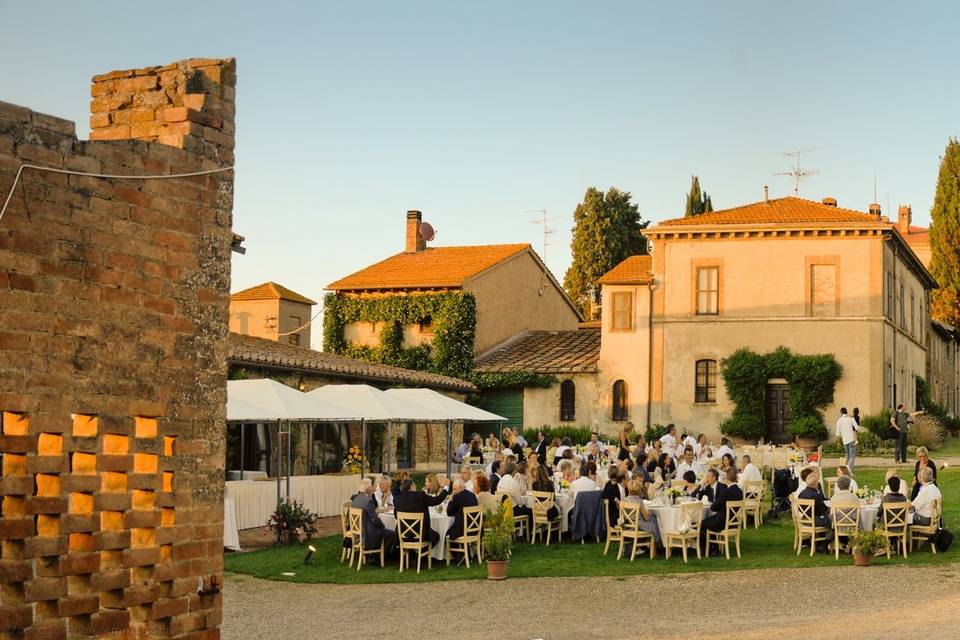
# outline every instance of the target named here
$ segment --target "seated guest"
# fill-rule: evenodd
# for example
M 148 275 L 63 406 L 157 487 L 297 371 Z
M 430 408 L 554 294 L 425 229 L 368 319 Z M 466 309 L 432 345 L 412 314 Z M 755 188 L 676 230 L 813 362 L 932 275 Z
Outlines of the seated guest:
M 899 477 L 897 469 L 891 468 L 885 472 L 885 479 L 884 496 L 894 490 L 888 481 L 893 477 L 896 477 L 898 489 L 894 492 L 906 497 L 906 483 Z
M 508 496 L 512 503 L 514 516 L 523 516 L 531 514 L 531 510 L 525 506 L 524 499 L 524 492 L 521 488 L 517 478 L 517 465 L 511 459 L 503 466 L 503 474 L 494 493 L 499 497 L 504 496 Z
M 447 488 L 442 488 L 436 496 L 431 496 L 424 492 L 417 491 L 415 483 L 409 478 L 403 481 L 400 494 L 394 500 L 395 513 L 405 512 L 420 513 L 424 515 L 421 533 L 422 539 L 430 542 L 431 546 L 439 542 L 439 534 L 430 527 L 430 518 L 429 507 L 442 504 L 448 494 Z
M 622 498 L 620 487 L 620 473 L 617 467 L 611 466 L 608 471 L 608 480 L 603 489 L 602 498 L 607 501 L 607 505 L 609 521 L 611 526 L 616 526 L 619 516 L 619 503 Z
M 538 460 L 543 463 L 547 460 L 548 444 L 546 440 L 545 435 L 541 429 L 537 434 L 537 443 L 533 448 L 532 454 L 533 452 L 538 456 Z
M 464 465 L 460 467 L 459 478 L 464 482 L 464 486 L 466 490 L 471 490 L 473 473 L 469 465 Z
M 937 477 L 937 468 L 935 463 L 929 459 L 929 453 L 926 447 L 921 446 L 917 448 L 916 453 L 917 457 L 917 461 L 915 465 L 914 482 L 911 492 L 911 500 L 914 500 L 917 496 L 922 484 L 919 478 L 919 473 L 922 468 L 929 468 L 932 473 L 932 482 L 936 485 Z
M 647 454 L 645 459 L 642 465 L 645 469 L 647 471 L 648 475 L 653 474 L 658 465 L 659 456 L 656 452 L 651 450 Z
M 394 533 L 385 528 L 377 512 L 376 501 L 373 497 L 373 485 L 369 479 L 364 478 L 360 482 L 358 491 L 351 500 L 351 507 L 363 510 L 362 523 L 363 545 L 365 549 L 377 549 L 384 540 L 387 548 L 392 548 L 395 537 Z
M 376 508 L 378 513 L 392 511 L 394 497 L 391 491 L 391 486 L 392 482 L 390 476 L 382 475 L 377 482 L 377 487 L 374 493 L 374 497 L 376 502 Z
M 555 457 L 553 463 L 555 467 L 558 464 L 559 460 L 564 457 L 564 454 L 570 451 L 571 441 L 570 437 L 566 437 L 561 440 L 561 444 L 556 449 L 554 453 Z M 572 457 L 572 451 L 570 457 Z
M 801 472 L 801 484 L 803 487 L 798 495 L 798 499 L 811 500 L 815 501 L 814 509 L 815 525 L 819 527 L 832 528 L 829 505 L 820 489 L 820 484 L 819 469 L 808 467 Z
M 707 438 L 705 434 L 699 434 L 697 438 L 696 443 L 693 448 L 694 448 L 695 459 L 708 458 L 712 456 L 712 450 L 707 443 Z
M 858 489 L 858 485 L 851 475 L 849 468 L 845 465 L 839 465 L 837 468 L 837 486 L 839 486 L 839 479 L 844 476 L 850 478 L 850 486 L 849 490 L 855 494 Z
M 409 478 L 409 472 L 402 470 L 398 470 L 393 475 L 391 487 L 391 492 L 394 498 L 400 493 L 402 481 Z
M 537 452 L 532 452 L 528 458 L 528 467 L 532 473 L 533 467 L 540 467 L 544 474 L 548 476 L 550 475 L 549 469 L 544 465 L 542 461 L 542 457 Z
M 634 503 L 639 504 L 639 511 L 640 517 L 639 528 L 653 535 L 658 546 L 660 546 L 660 532 L 658 527 L 657 518 L 646 509 L 643 500 L 648 496 L 648 487 L 640 478 L 632 479 L 628 485 L 629 495 L 622 501 L 626 503 Z
M 700 487 L 697 483 L 696 479 L 696 475 L 692 470 L 688 470 L 681 476 L 685 483 L 683 488 L 685 496 L 692 497 L 698 497 L 700 489 Z
M 629 457 L 620 461 L 617 466 L 620 473 L 621 478 L 625 477 L 626 481 L 632 480 L 633 472 L 635 466 L 633 461 Z
M 562 444 L 560 437 L 554 437 L 551 441 L 550 445 L 547 450 L 547 455 L 543 462 L 550 465 L 552 467 L 558 463 L 561 452 L 558 452 Z
M 477 494 L 479 490 L 477 487 L 477 479 L 482 476 L 482 477 L 487 478 L 488 484 L 489 487 L 489 479 L 487 475 L 481 470 L 477 469 L 472 472 L 470 480 L 466 484 L 466 489 L 476 494 Z
M 638 433 L 635 440 L 635 445 L 631 452 L 634 459 L 638 465 L 642 464 L 646 458 L 647 445 L 643 433 Z
M 479 504 L 485 513 L 496 513 L 498 509 L 499 501 L 490 491 L 490 483 L 488 477 L 482 473 L 474 477 L 474 483 L 475 493 Z
M 571 492 L 575 493 L 579 491 L 586 491 L 597 490 L 596 477 L 596 463 L 589 461 L 580 468 L 580 477 L 570 484 Z
M 657 466 L 660 470 L 662 479 L 666 482 L 675 477 L 677 469 L 673 459 L 668 453 L 664 452 L 658 457 Z
M 491 469 L 489 475 L 490 484 L 492 493 L 496 493 L 499 481 L 501 477 L 499 473 L 500 468 L 501 464 L 500 460 L 494 460 L 491 466 Z
M 470 444 L 470 449 L 468 455 L 468 460 L 474 464 L 478 464 L 482 463 L 483 459 L 482 443 L 479 437 L 475 437 Z
M 732 466 L 725 471 L 726 489 L 717 492 L 717 496 L 710 506 L 711 515 L 703 519 L 700 529 L 700 538 L 699 543 L 702 550 L 706 550 L 707 531 L 721 531 L 725 529 L 726 523 L 726 508 L 727 502 L 734 502 L 743 500 L 743 493 L 737 482 L 737 470 Z
M 730 446 L 730 440 L 726 437 L 722 437 L 720 441 L 720 446 L 716 451 L 716 455 L 722 459 L 725 454 L 729 454 L 731 461 L 735 461 L 736 457 L 735 451 Z
M 725 478 L 725 472 L 729 469 L 734 469 L 736 472 L 735 462 L 735 458 L 729 453 L 724 453 L 721 458 L 720 469 L 721 473 L 723 473 Z
M 831 507 L 847 507 L 859 505 L 859 499 L 855 494 L 852 487 L 853 483 L 851 476 L 840 475 L 837 480 L 835 491 L 830 501 Z
M 528 466 L 526 462 L 519 462 L 515 473 L 513 476 L 519 487 L 520 494 L 523 495 L 527 493 L 529 489 Z
M 453 463 L 463 463 L 469 455 L 470 444 L 465 441 L 459 444 L 453 455 Z
M 684 448 L 681 460 L 676 467 L 676 477 L 682 478 L 687 471 L 693 471 L 695 476 L 703 473 L 703 469 L 701 465 L 695 461 L 693 449 L 690 445 Z
M 591 433 L 590 440 L 588 445 L 597 450 L 597 454 L 602 454 L 606 453 L 606 444 L 599 440 L 599 436 L 598 432 L 594 431 Z
M 499 441 L 496 437 L 493 432 L 489 432 L 486 441 L 486 446 L 491 449 L 495 451 L 501 449 Z
M 440 485 L 436 473 L 427 473 L 424 479 L 424 486 L 423 491 L 429 495 L 434 496 L 438 494 L 440 490 Z
M 655 457 L 657 460 L 663 452 L 664 453 L 663 447 L 663 443 L 659 439 L 653 441 L 650 447 L 648 447 L 648 454 L 651 450 L 656 454 Z
M 887 485 L 881 500 L 881 508 L 878 509 L 877 520 L 880 525 L 884 522 L 884 512 L 882 506 L 884 504 L 899 503 L 903 503 L 907 502 L 907 498 L 904 494 L 904 484 L 896 473 L 887 477 Z
M 550 493 L 554 493 L 555 487 L 550 475 L 544 472 L 542 467 L 531 469 L 531 480 L 530 487 L 532 491 Z M 559 512 L 555 504 L 547 511 L 547 517 L 552 520 L 559 516 Z
M 454 521 L 447 534 L 452 540 L 463 535 L 465 524 L 463 510 L 465 508 L 479 505 L 476 495 L 466 490 L 464 482 L 459 478 L 452 483 L 452 496 L 447 506 L 446 512 L 448 516 L 452 516 Z
M 932 469 L 928 467 L 920 467 L 918 477 L 920 484 L 916 497 L 911 502 L 914 514 L 913 519 L 913 523 L 918 525 L 925 526 L 931 524 L 933 516 L 934 502 L 938 500 L 942 503 L 942 493 L 934 482 L 935 475 Z
M 750 481 L 757 481 L 762 480 L 762 475 L 759 469 L 752 461 L 749 455 L 744 455 L 742 458 L 742 470 L 739 478 L 740 486 L 743 487 L 745 482 Z
M 709 502 L 713 503 L 718 498 L 720 493 L 726 489 L 726 485 L 719 482 L 719 473 L 716 468 L 711 468 L 706 471 L 703 483 L 696 497 L 699 499 L 706 496 Z

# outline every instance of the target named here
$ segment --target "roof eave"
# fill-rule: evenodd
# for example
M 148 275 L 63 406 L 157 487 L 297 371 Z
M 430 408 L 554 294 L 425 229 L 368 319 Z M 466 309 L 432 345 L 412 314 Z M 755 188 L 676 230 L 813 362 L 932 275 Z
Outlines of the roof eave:
M 776 222 L 754 223 L 732 223 L 657 225 L 644 230 L 644 235 L 657 235 L 661 234 L 694 231 L 766 230 L 775 229 L 869 229 L 886 230 L 892 227 L 889 223 L 849 222 Z

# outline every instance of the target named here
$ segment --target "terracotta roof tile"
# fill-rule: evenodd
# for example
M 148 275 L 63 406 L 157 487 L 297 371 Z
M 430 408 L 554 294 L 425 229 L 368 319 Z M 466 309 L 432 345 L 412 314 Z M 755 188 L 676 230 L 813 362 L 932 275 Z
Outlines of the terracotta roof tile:
M 521 334 L 513 340 L 482 355 L 475 363 L 475 369 L 480 372 L 526 371 L 538 373 L 562 373 L 593 372 L 597 370 L 600 348 L 601 330 L 594 328 L 566 331 L 532 331 Z
M 258 300 L 279 299 L 288 300 L 305 304 L 314 305 L 316 302 L 283 286 L 273 282 L 267 282 L 260 285 L 237 292 L 231 295 L 231 300 Z
M 598 284 L 648 284 L 653 281 L 652 266 L 652 257 L 648 255 L 635 255 L 627 258 L 615 266 L 598 280 Z
M 466 393 L 476 390 L 471 383 L 455 378 L 432 373 L 370 363 L 365 361 L 280 343 L 271 340 L 234 333 L 230 333 L 228 363 L 239 366 L 264 367 L 304 370 L 327 376 L 458 391 Z
M 498 245 L 430 247 L 415 253 L 400 253 L 365 268 L 330 284 L 327 288 L 335 291 L 440 288 L 457 288 L 462 286 L 464 281 L 514 255 L 530 248 L 530 244 L 505 244 Z
M 908 243 L 913 244 L 922 244 L 930 242 L 929 233 L 929 228 L 910 225 L 908 234 L 901 234 Z
M 661 221 L 658 226 L 713 225 L 732 224 L 818 223 L 853 223 L 878 224 L 875 217 L 867 213 L 839 207 L 826 205 L 815 201 L 790 196 L 785 198 L 772 199 L 767 202 L 762 201 L 738 207 L 692 216 Z

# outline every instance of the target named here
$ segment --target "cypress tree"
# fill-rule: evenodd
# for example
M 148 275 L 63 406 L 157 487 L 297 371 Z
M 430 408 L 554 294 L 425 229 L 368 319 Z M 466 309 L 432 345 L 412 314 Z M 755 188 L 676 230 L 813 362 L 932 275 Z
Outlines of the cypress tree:
M 960 326 L 960 142 L 952 137 L 948 142 L 941 162 L 934 201 L 931 211 L 931 226 L 930 230 L 931 258 L 930 270 L 940 287 L 932 295 L 932 313 L 935 318 L 955 326 Z
M 691 188 L 686 197 L 685 218 L 707 212 L 713 211 L 712 202 L 709 195 L 701 191 L 698 176 L 694 175 L 691 178 Z
M 582 203 L 578 204 L 574 212 L 573 238 L 571 244 L 573 260 L 564 278 L 564 288 L 571 299 L 580 310 L 584 311 L 590 298 L 589 294 L 595 287 L 597 280 L 619 262 L 632 255 L 646 253 L 646 240 L 641 231 L 649 222 L 641 221 L 638 206 L 631 202 L 631 194 L 612 187 L 605 193 L 591 186 L 586 192 Z

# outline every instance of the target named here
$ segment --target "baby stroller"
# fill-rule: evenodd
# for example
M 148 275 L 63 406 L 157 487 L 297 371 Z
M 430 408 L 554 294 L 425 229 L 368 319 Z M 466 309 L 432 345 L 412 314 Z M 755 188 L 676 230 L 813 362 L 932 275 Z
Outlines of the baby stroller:
M 798 480 L 794 477 L 791 469 L 779 469 L 774 474 L 772 506 L 768 517 L 774 519 L 779 518 L 780 514 L 789 512 L 791 508 L 789 497 L 798 488 Z

